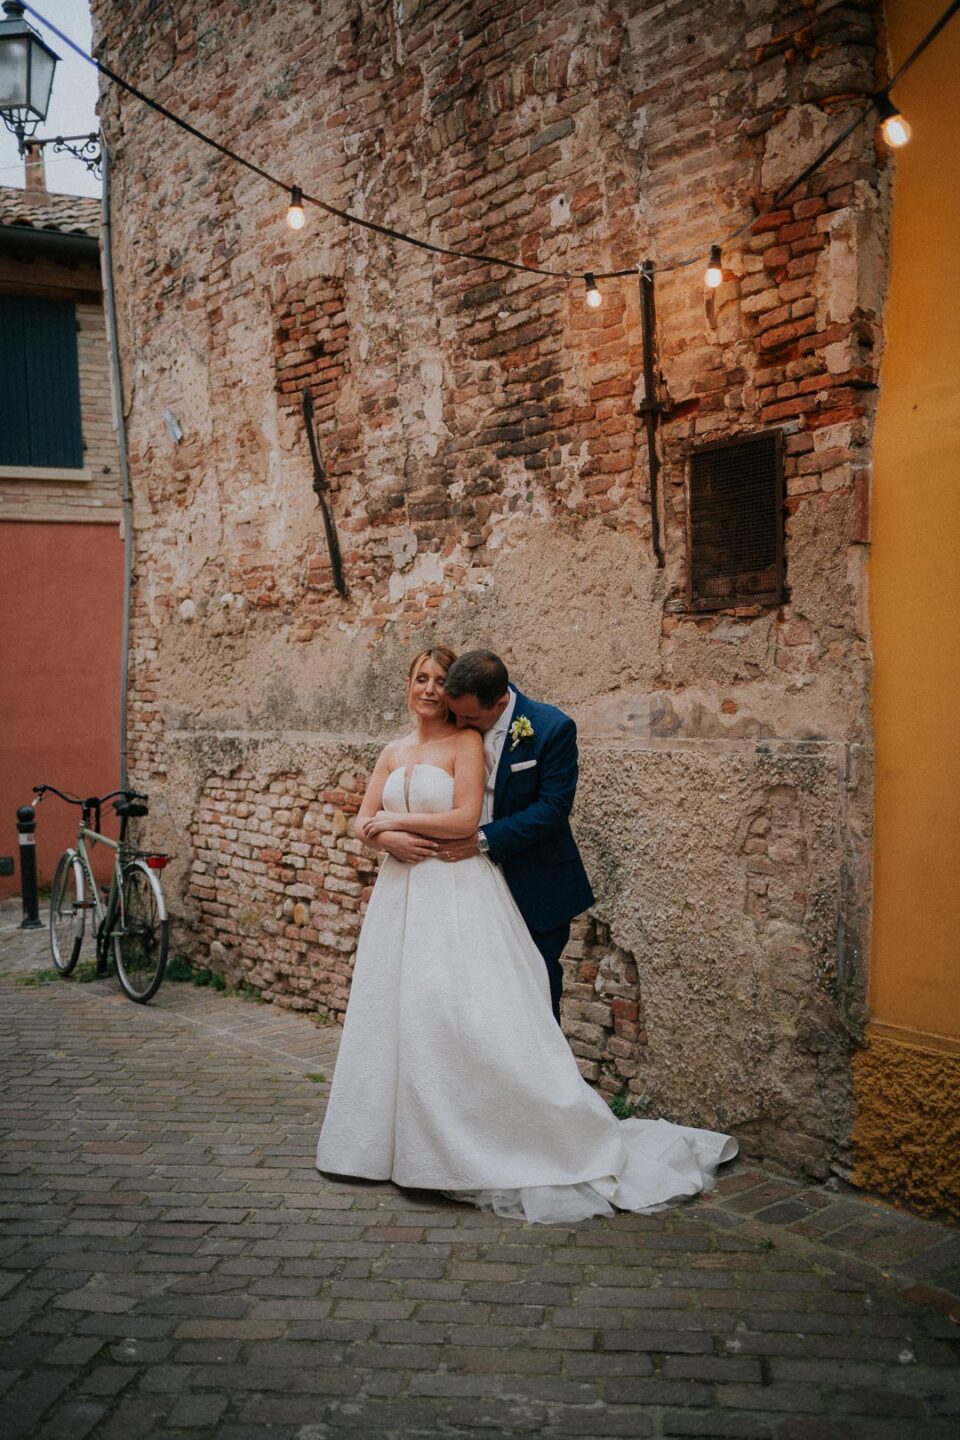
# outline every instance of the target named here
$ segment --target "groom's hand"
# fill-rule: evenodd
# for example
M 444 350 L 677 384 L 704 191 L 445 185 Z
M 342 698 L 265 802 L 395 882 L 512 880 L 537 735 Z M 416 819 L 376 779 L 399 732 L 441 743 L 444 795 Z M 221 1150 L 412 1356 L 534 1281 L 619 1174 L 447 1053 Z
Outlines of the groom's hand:
M 415 864 L 426 859 L 437 857 L 438 842 L 427 837 L 399 831 L 383 831 L 366 842 L 384 850 L 394 858 L 406 864 Z
M 477 843 L 477 833 L 472 836 L 460 839 L 441 841 L 437 858 L 451 863 L 473 857 L 479 853 Z

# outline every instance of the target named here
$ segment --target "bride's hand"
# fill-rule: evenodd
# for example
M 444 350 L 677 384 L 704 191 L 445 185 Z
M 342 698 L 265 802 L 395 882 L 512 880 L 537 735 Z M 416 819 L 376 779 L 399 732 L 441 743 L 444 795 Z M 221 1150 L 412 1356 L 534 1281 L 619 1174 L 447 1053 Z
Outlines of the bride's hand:
M 364 821 L 362 827 L 364 835 L 369 838 L 377 835 L 391 828 L 395 829 L 397 817 L 389 812 L 381 810 L 374 816 Z

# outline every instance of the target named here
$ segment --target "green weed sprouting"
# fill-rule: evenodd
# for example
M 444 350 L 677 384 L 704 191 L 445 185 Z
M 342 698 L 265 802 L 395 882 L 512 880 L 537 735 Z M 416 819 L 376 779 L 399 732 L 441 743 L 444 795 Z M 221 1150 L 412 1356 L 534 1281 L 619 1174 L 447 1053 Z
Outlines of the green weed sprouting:
M 249 985 L 242 977 L 234 984 L 223 974 L 204 967 L 195 968 L 185 954 L 179 953 L 169 960 L 165 977 L 172 982 L 190 983 L 202 988 L 210 987 L 222 993 L 256 1003 L 264 1003 L 262 993 L 254 987 Z
M 610 1108 L 615 1117 L 619 1120 L 625 1120 L 633 1117 L 635 1112 L 633 1104 L 629 1101 L 625 1095 L 621 1094 L 612 1097 L 609 1102 Z

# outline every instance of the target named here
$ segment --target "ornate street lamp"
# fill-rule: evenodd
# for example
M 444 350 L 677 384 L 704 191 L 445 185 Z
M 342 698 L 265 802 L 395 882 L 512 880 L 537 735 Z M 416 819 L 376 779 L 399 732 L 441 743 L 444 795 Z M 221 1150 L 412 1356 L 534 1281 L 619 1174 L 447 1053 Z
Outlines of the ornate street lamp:
M 13 0 L 4 0 L 3 9 L 7 18 L 0 22 L 0 112 L 8 129 L 17 136 L 21 156 L 24 152 L 26 140 L 32 138 L 37 125 L 46 119 L 55 67 L 60 57 L 49 48 L 40 36 L 23 18 L 23 5 Z
M 66 151 L 84 162 L 88 169 L 99 175 L 102 155 L 98 134 L 35 138 L 36 127 L 46 119 L 55 69 L 60 58 L 24 19 L 24 7 L 16 0 L 4 0 L 3 9 L 6 18 L 0 21 L 0 117 L 9 131 L 16 136 L 20 155 L 26 156 L 28 145 L 39 146 L 52 145 L 55 152 Z

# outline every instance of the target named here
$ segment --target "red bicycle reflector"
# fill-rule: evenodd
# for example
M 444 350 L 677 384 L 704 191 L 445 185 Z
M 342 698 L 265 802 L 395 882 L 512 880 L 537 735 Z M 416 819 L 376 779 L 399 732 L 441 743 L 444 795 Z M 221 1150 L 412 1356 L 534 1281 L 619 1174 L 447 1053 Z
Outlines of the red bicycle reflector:
M 162 855 L 153 855 L 146 858 L 146 863 L 149 868 L 156 870 L 163 870 L 169 863 L 169 857 Z

